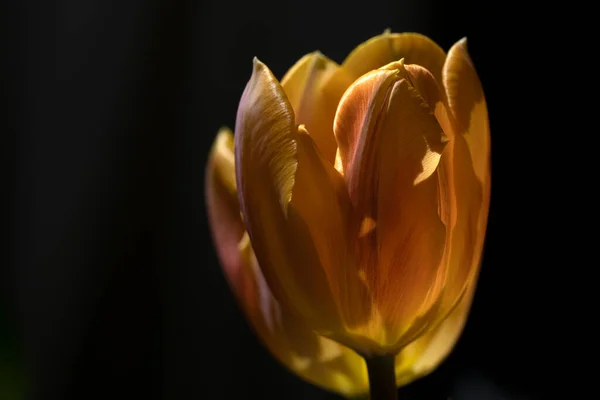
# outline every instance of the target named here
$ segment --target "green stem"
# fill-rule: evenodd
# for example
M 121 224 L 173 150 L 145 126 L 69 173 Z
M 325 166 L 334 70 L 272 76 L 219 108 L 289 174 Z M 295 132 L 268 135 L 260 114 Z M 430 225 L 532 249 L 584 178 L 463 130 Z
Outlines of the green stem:
M 370 391 L 370 400 L 398 400 L 395 375 L 395 358 L 392 354 L 391 356 L 381 356 L 365 357 L 369 379 Z

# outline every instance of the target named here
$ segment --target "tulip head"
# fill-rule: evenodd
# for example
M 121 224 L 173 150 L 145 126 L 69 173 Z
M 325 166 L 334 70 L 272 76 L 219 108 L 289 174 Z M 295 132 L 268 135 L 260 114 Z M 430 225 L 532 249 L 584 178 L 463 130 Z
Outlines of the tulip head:
M 396 355 L 396 382 L 402 385 L 432 370 L 449 353 L 464 326 L 475 287 L 487 221 L 490 188 L 489 137 L 485 99 L 463 39 L 446 54 L 434 43 L 422 35 L 385 33 L 362 44 L 340 66 L 317 52 L 304 57 L 278 82 L 266 65 L 255 58 L 252 75 L 240 100 L 234 138 L 225 130 L 218 135 L 207 170 L 207 201 L 212 230 L 223 268 L 250 321 L 272 353 L 284 364 L 313 383 L 346 394 L 362 393 L 367 389 L 366 370 L 361 356 Z

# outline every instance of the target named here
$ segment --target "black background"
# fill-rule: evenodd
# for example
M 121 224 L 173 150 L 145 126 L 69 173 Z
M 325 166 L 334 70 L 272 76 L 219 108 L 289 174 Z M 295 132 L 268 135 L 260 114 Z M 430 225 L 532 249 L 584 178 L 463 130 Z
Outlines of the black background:
M 531 237 L 546 235 L 536 203 L 553 200 L 545 183 L 530 181 L 539 168 L 525 175 L 514 170 L 541 161 L 542 156 L 529 153 L 536 132 L 544 129 L 521 111 L 540 100 L 525 96 L 514 99 L 514 89 L 525 82 L 510 71 L 521 67 L 514 52 L 528 53 L 542 33 L 533 29 L 518 31 L 519 43 L 505 33 L 516 30 L 512 4 L 491 2 L 375 1 L 358 2 L 296 1 L 132 1 L 73 1 L 3 3 L 0 14 L 2 107 L 0 124 L 3 182 L 3 247 L 0 274 L 3 347 L 0 360 L 13 366 L 1 370 L 5 382 L 19 382 L 7 374 L 22 371 L 30 399 L 219 399 L 250 398 L 331 399 L 336 397 L 308 385 L 279 366 L 256 340 L 238 309 L 219 268 L 208 231 L 203 198 L 203 174 L 209 147 L 220 125 L 233 127 L 238 100 L 251 72 L 251 57 L 258 56 L 279 78 L 300 56 L 317 49 L 339 63 L 359 43 L 384 31 L 418 31 L 431 37 L 446 49 L 465 35 L 488 100 L 493 152 L 492 202 L 482 271 L 472 313 L 462 339 L 450 358 L 432 375 L 400 390 L 402 399 L 545 399 L 554 367 L 545 355 L 552 322 L 546 319 L 542 278 L 553 255 L 538 256 L 553 243 L 537 244 Z

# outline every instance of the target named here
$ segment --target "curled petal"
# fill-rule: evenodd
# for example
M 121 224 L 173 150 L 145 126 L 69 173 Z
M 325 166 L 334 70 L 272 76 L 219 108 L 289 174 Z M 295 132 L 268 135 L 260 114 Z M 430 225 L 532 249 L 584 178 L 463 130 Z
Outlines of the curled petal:
M 357 262 L 362 266 L 367 285 L 371 290 L 381 320 L 371 326 L 371 335 L 385 335 L 379 340 L 390 347 L 406 345 L 404 334 L 419 331 L 412 325 L 422 316 L 432 310 L 442 290 L 446 272 L 439 267 L 444 249 L 446 229 L 438 214 L 440 200 L 437 169 L 444 146 L 444 135 L 429 106 L 405 77 L 405 71 L 384 68 L 364 75 L 349 88 L 340 103 L 334 126 L 344 173 L 354 210 L 354 219 L 358 253 Z
M 347 174 L 350 168 L 355 162 L 356 158 L 363 153 L 356 151 L 360 147 L 365 147 L 373 143 L 370 139 L 369 132 L 373 132 L 382 108 L 387 100 L 388 92 L 398 77 L 398 71 L 391 69 L 382 69 L 365 74 L 348 88 L 341 100 L 334 121 L 334 133 L 338 146 L 340 172 Z
M 293 110 L 283 90 L 268 68 L 256 59 L 253 74 L 243 94 L 238 111 L 235 139 L 236 173 L 241 209 L 255 253 L 267 282 L 278 300 L 307 320 L 314 329 L 324 332 L 344 332 L 340 310 L 345 292 L 358 278 L 338 279 L 347 259 L 344 224 L 347 195 L 340 184 L 342 178 L 321 156 L 303 127 L 299 133 L 295 125 Z
M 333 120 L 338 99 L 333 99 L 323 95 L 324 83 L 328 81 L 340 66 L 319 52 L 313 52 L 301 58 L 286 74 L 282 79 L 281 84 L 295 113 L 297 124 L 305 125 L 312 138 L 322 154 L 328 162 L 333 163 L 336 150 L 336 144 L 333 134 Z
M 421 65 L 432 73 L 439 82 L 441 82 L 442 70 L 446 56 L 445 52 L 434 42 L 426 36 L 416 33 L 391 33 L 386 31 L 384 34 L 373 37 L 356 47 L 347 57 L 341 65 L 324 85 L 324 92 L 331 102 L 338 101 L 350 85 L 361 76 L 371 71 L 378 69 L 387 64 L 404 59 L 406 63 Z

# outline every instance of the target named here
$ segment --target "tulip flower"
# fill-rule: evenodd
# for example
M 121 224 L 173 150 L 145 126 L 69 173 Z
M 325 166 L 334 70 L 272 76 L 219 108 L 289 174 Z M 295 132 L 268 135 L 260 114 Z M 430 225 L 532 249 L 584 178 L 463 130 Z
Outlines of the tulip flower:
M 310 382 L 350 397 L 370 391 L 372 398 L 395 398 L 395 388 L 432 371 L 450 353 L 465 324 L 475 288 L 486 230 L 490 191 L 490 144 L 485 97 L 463 38 L 446 53 L 430 39 L 418 34 L 394 34 L 387 32 L 358 46 L 340 66 L 317 52 L 301 58 L 279 82 L 265 64 L 255 58 L 253 72 L 239 103 L 234 136 L 225 128 L 218 135 L 208 163 L 206 186 L 208 213 L 214 240 L 223 269 L 244 311 L 260 338 L 279 361 Z

